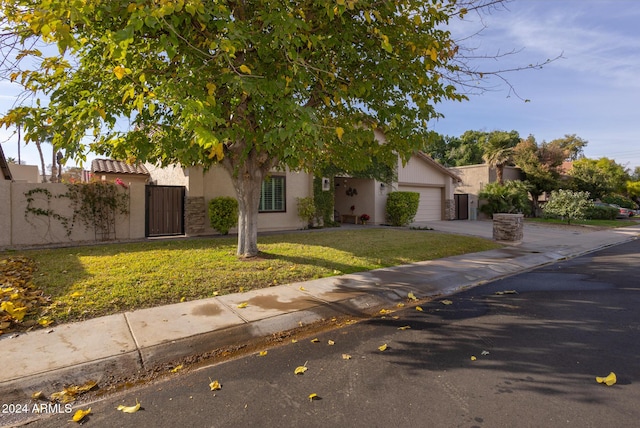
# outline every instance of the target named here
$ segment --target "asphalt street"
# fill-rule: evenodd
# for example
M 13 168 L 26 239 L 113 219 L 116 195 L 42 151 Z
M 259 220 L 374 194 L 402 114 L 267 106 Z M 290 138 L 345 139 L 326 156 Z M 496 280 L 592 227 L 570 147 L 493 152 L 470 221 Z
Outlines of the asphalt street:
M 128 388 L 119 393 L 74 404 L 73 410 L 91 408 L 91 413 L 82 421 L 86 426 L 105 427 L 252 427 L 385 427 L 389 426 L 460 427 L 636 427 L 640 418 L 640 283 L 637 270 L 640 265 L 640 239 L 595 253 L 489 283 L 443 299 L 420 303 L 421 312 L 410 302 L 403 308 L 391 307 L 377 317 L 297 339 L 293 344 L 289 338 L 260 357 L 257 351 L 227 362 L 178 371 L 159 381 Z M 71 412 L 45 417 L 29 425 L 36 427 L 72 426 Z M 596 376 L 605 376 L 614 371 L 618 382 L 610 387 L 596 382 Z M 118 405 L 132 406 L 138 400 L 142 409 L 130 415 L 117 410 Z M 222 386 L 213 392 L 210 385 L 215 380 Z M 303 374 L 293 374 L 300 365 L 307 368 Z

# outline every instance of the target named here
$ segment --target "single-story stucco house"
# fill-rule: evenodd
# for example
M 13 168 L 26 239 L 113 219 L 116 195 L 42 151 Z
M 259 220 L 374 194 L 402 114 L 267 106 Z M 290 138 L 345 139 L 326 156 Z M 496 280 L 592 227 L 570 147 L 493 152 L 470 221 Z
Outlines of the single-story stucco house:
M 412 156 L 406 165 L 398 164 L 397 182 L 387 184 L 372 179 L 338 176 L 333 178 L 335 220 L 348 223 L 358 223 L 361 215 L 368 214 L 368 224 L 384 224 L 387 195 L 393 191 L 412 191 L 420 193 L 420 202 L 415 221 L 451 220 L 455 216 L 454 189 L 459 179 L 455 173 L 443 167 L 424 153 L 418 152 Z M 150 176 L 150 188 L 166 186 L 184 188 L 184 233 L 188 235 L 214 234 L 214 230 L 210 227 L 207 212 L 208 203 L 212 198 L 220 196 L 236 197 L 231 180 L 226 171 L 221 166 L 215 166 L 205 171 L 200 167 L 183 167 L 176 165 L 161 168 L 146 163 Z M 259 231 L 270 231 L 300 229 L 307 225 L 297 215 L 297 198 L 313 197 L 313 174 L 287 170 L 281 171 L 275 170 L 263 181 L 258 224 Z M 327 177 L 323 182 L 323 191 L 329 191 L 331 180 Z

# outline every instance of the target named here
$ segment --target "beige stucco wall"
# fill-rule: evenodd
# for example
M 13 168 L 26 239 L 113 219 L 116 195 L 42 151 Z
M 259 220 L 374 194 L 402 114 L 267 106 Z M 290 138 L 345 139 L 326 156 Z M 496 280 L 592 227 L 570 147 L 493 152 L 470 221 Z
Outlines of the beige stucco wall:
M 17 182 L 40 183 L 42 180 L 38 166 L 30 165 L 21 165 L 9 163 L 8 165 L 12 176 L 12 179 Z
M 69 236 L 60 221 L 48 216 L 29 214 L 25 215 L 28 202 L 25 193 L 36 188 L 42 188 L 47 190 L 54 196 L 47 201 L 47 197 L 41 193 L 33 194 L 33 200 L 32 207 L 50 210 L 62 216 L 70 217 L 74 214 L 67 198 L 55 198 L 67 191 L 66 185 L 58 183 L 15 183 L 0 185 L 0 198 L 2 202 L 0 225 L 1 229 L 0 248 L 7 248 L 29 246 L 58 245 L 92 242 L 96 241 L 95 231 L 78 222 L 74 226 Z M 122 240 L 144 238 L 145 226 L 145 188 L 143 183 L 133 183 L 128 189 L 131 215 L 118 215 L 116 219 L 116 240 Z
M 398 169 L 398 182 L 407 185 L 430 185 L 433 187 L 441 187 L 445 186 L 446 180 L 449 177 L 426 164 L 426 163 L 415 156 L 413 156 L 404 167 L 400 162 Z
M 474 165 L 450 168 L 454 173 L 460 177 L 462 181 L 456 184 L 454 193 L 469 194 L 477 195 L 486 184 L 491 182 L 490 171 L 488 165 L 481 164 L 483 165 Z
M 388 194 L 393 190 L 392 186 L 381 182 L 375 181 L 374 185 L 375 205 L 374 215 L 372 216 L 372 220 L 373 224 L 382 224 L 386 223 L 386 205 Z
M 189 177 L 186 172 L 186 169 L 178 165 L 170 165 L 166 167 L 162 167 L 147 163 L 146 162 L 145 166 L 149 172 L 153 183 L 157 185 L 165 185 L 188 186 Z
M 505 181 L 522 180 L 523 176 L 522 172 L 519 168 L 515 167 L 505 167 L 503 171 L 503 180 Z
M 474 165 L 451 168 L 449 168 L 463 180 L 455 185 L 455 193 L 464 194 L 469 194 L 469 219 L 487 219 L 488 217 L 479 211 L 479 207 L 483 202 L 477 197 L 486 184 L 496 182 L 497 177 L 495 168 L 491 168 L 486 164 Z M 520 169 L 516 167 L 505 167 L 503 171 L 503 181 L 518 180 L 522 180 L 522 174 Z
M 466 193 L 476 195 L 484 188 L 484 185 L 497 181 L 496 171 L 495 168 L 491 168 L 486 164 L 473 165 L 451 168 L 450 169 L 462 179 L 462 182 L 457 184 L 455 188 L 455 193 Z M 505 167 L 503 171 L 503 181 L 514 180 L 522 180 L 522 174 L 519 168 L 513 167 Z
M 95 173 L 94 178 L 105 181 L 114 182 L 119 178 L 123 182 L 128 185 L 128 184 L 139 183 L 146 184 L 150 177 L 143 175 L 108 173 Z
M 258 231 L 269 231 L 299 229 L 305 227 L 305 222 L 300 219 L 297 214 L 297 198 L 312 196 L 312 175 L 300 172 L 286 171 L 273 171 L 272 175 L 282 175 L 286 176 L 285 204 L 286 212 L 262 213 L 258 214 Z M 193 196 L 196 190 L 201 188 L 202 193 L 195 196 L 205 196 L 205 210 L 212 198 L 222 196 L 237 197 L 229 174 L 221 167 L 214 167 L 205 172 L 198 168 L 189 168 L 188 173 L 190 189 L 187 196 Z M 207 222 L 204 233 L 213 234 L 218 233 L 208 225 L 208 213 Z M 237 231 L 232 229 L 231 234 Z
M 11 242 L 11 236 L 12 232 L 11 227 L 11 208 L 12 204 L 11 197 L 11 181 L 5 180 L 0 180 L 0 249 L 9 246 Z

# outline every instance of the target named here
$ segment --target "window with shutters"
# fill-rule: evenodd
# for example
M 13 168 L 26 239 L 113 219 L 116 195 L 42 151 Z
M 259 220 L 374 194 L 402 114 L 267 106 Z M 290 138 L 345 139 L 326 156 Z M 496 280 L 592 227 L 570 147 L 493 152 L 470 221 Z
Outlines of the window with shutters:
M 285 195 L 285 185 L 286 181 L 284 176 L 272 176 L 265 179 L 262 184 L 259 212 L 286 212 Z

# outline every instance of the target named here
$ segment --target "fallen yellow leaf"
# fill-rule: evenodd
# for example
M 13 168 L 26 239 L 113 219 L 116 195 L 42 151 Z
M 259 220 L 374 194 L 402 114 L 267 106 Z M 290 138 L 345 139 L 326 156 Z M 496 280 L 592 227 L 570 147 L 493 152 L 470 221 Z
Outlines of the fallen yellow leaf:
M 414 294 L 413 292 L 409 292 L 408 294 L 408 298 L 413 301 L 414 301 L 418 300 Z
M 381 309 L 380 312 L 380 314 L 385 315 L 390 313 L 393 311 L 386 309 Z
M 608 386 L 612 386 L 613 385 L 617 382 L 617 378 L 614 372 L 610 372 L 609 376 L 603 377 L 596 377 L 596 381 L 599 383 L 603 383 Z
M 211 391 L 219 390 L 221 389 L 221 385 L 218 380 L 212 381 L 211 382 L 211 378 L 209 378 L 210 382 L 209 386 Z
M 328 345 L 333 345 L 336 343 L 332 340 L 328 340 Z
M 249 305 L 248 304 L 247 302 L 243 302 L 239 304 L 238 303 L 237 308 L 245 308 Z
M 72 421 L 76 422 L 80 422 L 81 420 L 91 412 L 91 408 L 89 408 L 85 410 L 80 409 L 75 412 L 72 418 Z
M 308 396 L 308 397 L 310 401 L 313 401 L 314 399 L 318 399 L 318 397 L 316 393 L 313 393 Z
M 474 361 L 478 360 L 477 359 L 475 356 L 471 356 L 471 360 Z
M 41 391 L 37 391 L 32 394 L 31 397 L 33 400 L 37 400 L 41 398 L 43 396 L 43 392 Z
M 96 381 L 91 380 L 80 386 L 75 385 L 71 385 L 64 388 L 62 391 L 53 393 L 50 397 L 50 401 L 55 402 L 60 402 L 66 404 L 74 401 L 77 395 L 84 393 L 92 389 L 97 385 Z
M 70 297 L 75 298 L 82 297 L 83 295 L 83 293 L 78 291 L 75 292 L 70 295 Z
M 450 300 L 442 300 L 441 303 L 445 305 L 451 305 L 453 302 Z
M 414 308 L 418 311 L 423 311 L 423 308 L 419 306 L 417 306 Z
M 300 286 L 299 289 L 301 291 L 306 291 L 306 289 L 302 286 Z
M 343 359 L 347 360 L 352 358 L 351 355 L 347 354 L 342 354 L 342 359 Z
M 405 306 L 405 304 L 403 303 L 399 303 L 398 302 L 397 307 L 401 308 Z
M 398 330 L 406 330 L 412 328 L 408 325 L 400 327 L 398 327 Z
M 183 365 L 181 364 L 177 366 L 172 369 L 171 370 L 172 373 L 176 373 L 183 368 Z
M 27 307 L 16 307 L 13 302 L 9 301 L 3 301 L 0 305 L 0 310 L 5 312 L 18 321 L 22 321 L 27 311 Z
M 44 318 L 40 318 L 39 320 L 38 318 L 38 324 L 44 327 L 46 327 L 53 323 L 53 321 L 49 319 Z
M 294 374 L 298 375 L 299 374 L 303 374 L 309 369 L 305 366 L 299 366 L 294 370 Z
M 317 338 L 315 338 L 310 341 L 313 343 L 318 343 L 319 341 L 319 339 Z
M 136 405 L 132 406 L 128 406 L 120 405 L 117 408 L 117 410 L 121 411 L 124 413 L 133 413 L 137 412 L 140 408 L 141 406 L 137 399 L 136 400 Z
M 388 345 L 386 344 L 384 344 L 378 347 L 379 352 L 380 351 L 385 351 L 388 347 Z
M 291 343 L 296 343 L 299 342 L 295 339 L 291 339 Z
M 266 356 L 268 352 L 269 351 L 263 350 L 265 351 L 260 351 L 258 355 L 262 357 L 262 356 Z

